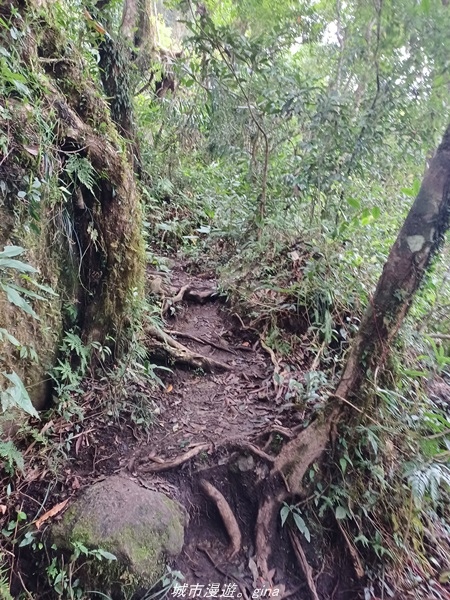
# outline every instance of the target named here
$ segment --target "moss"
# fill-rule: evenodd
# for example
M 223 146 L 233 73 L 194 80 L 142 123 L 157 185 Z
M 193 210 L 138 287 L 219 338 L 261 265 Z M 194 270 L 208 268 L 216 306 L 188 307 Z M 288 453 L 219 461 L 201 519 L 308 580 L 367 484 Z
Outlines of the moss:
M 65 514 L 61 523 L 54 525 L 52 529 L 52 541 L 60 550 L 70 551 L 77 541 L 91 549 L 98 548 L 109 551 L 117 556 L 118 562 L 108 565 L 107 570 L 89 570 L 89 585 L 100 585 L 106 573 L 108 583 L 132 579 L 137 587 L 149 587 L 155 583 L 164 572 L 166 555 L 174 556 L 180 552 L 184 533 L 184 516 L 180 507 L 172 500 L 160 494 L 150 495 L 144 491 L 139 491 L 142 497 L 136 495 L 138 487 L 124 479 L 123 483 L 115 481 L 111 485 L 106 481 L 95 486 L 86 492 Z M 131 507 L 127 516 L 123 514 L 123 506 L 129 506 L 131 501 Z M 131 486 L 122 489 L 120 485 Z
M 47 6 L 36 16 L 28 15 L 31 34 L 22 56 L 18 56 L 18 70 L 29 73 L 33 81 L 33 100 L 8 97 L 5 101 L 7 120 L 0 120 L 0 132 L 9 140 L 10 146 L 0 167 L 0 178 L 7 191 L 0 200 L 0 245 L 16 244 L 27 248 L 27 260 L 42 273 L 41 281 L 59 292 L 61 298 L 32 303 L 41 321 L 28 317 L 0 296 L 0 312 L 3 326 L 25 346 L 34 346 L 39 361 L 19 360 L 9 344 L 0 344 L 1 368 L 7 371 L 15 369 L 25 382 L 36 407 L 42 408 L 49 394 L 46 371 L 54 365 L 64 326 L 63 304 L 68 303 L 80 309 L 78 323 L 86 343 L 95 340 L 103 343 L 112 335 L 117 351 L 126 349 L 132 320 L 139 318 L 140 301 L 143 297 L 145 253 L 141 232 L 142 210 L 125 144 L 110 117 L 108 105 L 97 82 L 85 73 L 82 59 L 71 45 L 58 20 L 57 6 Z M 61 192 L 61 152 L 68 143 L 90 160 L 97 174 L 95 194 L 89 194 L 89 211 L 82 215 L 75 214 L 72 199 Z M 18 198 L 18 192 L 27 190 L 35 178 L 42 181 L 41 196 L 33 207 L 28 197 Z M 81 243 L 83 259 L 79 265 L 78 252 Z M 97 237 L 94 241 L 91 235 L 93 227 Z M 37 61 L 38 56 L 52 61 Z

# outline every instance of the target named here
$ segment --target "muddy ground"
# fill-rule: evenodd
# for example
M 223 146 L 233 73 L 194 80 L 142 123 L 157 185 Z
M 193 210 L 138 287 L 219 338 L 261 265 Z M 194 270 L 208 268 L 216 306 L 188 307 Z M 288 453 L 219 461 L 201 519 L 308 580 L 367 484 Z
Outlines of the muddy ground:
M 75 427 L 62 419 L 52 423 L 55 433 L 71 438 L 64 472 L 52 481 L 47 470 L 41 471 L 22 483 L 23 502 L 29 512 L 40 512 L 107 475 L 118 472 L 137 481 L 144 487 L 161 491 L 180 501 L 190 514 L 183 553 L 171 567 L 181 572 L 189 585 L 229 584 L 239 598 L 257 597 L 257 590 L 265 590 L 265 597 L 279 597 L 305 600 L 311 597 L 305 574 L 293 552 L 287 529 L 279 526 L 276 539 L 271 541 L 272 584 L 280 590 L 279 596 L 269 594 L 270 582 L 259 579 L 255 563 L 254 530 L 261 486 L 281 445 L 304 426 L 305 414 L 284 399 L 286 390 L 274 384 L 274 369 L 280 372 L 286 367 L 299 379 L 303 354 L 278 362 L 257 332 L 245 326 L 245 315 L 233 315 L 222 297 L 216 292 L 217 283 L 210 273 L 191 275 L 186 267 L 174 269 L 158 300 L 163 308 L 167 296 L 187 286 L 194 292 L 172 306 L 165 316 L 164 330 L 196 354 L 211 358 L 226 367 L 210 371 L 175 364 L 164 359 L 156 371 L 164 384 L 147 389 L 139 379 L 129 385 L 127 409 L 119 413 L 107 408 L 117 391 L 106 381 L 91 380 L 83 397 L 84 421 Z M 318 557 L 313 546 L 302 540 L 306 555 L 312 567 L 316 586 L 321 599 L 343 600 L 361 597 L 345 552 Z M 236 518 L 242 534 L 242 545 L 230 559 L 230 539 L 216 505 L 205 493 L 200 480 L 206 480 L 223 494 Z M 151 426 L 143 427 L 139 420 L 139 412 L 133 413 L 132 404 L 153 416 Z M 200 301 L 197 293 L 207 290 L 214 292 Z M 335 533 L 330 529 L 329 548 L 335 546 Z

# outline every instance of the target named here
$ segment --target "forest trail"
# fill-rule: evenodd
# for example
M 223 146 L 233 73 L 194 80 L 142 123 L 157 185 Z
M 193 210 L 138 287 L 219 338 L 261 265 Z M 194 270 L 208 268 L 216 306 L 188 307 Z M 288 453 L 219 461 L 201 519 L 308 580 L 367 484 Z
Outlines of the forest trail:
M 216 369 L 209 373 L 200 368 L 195 369 L 176 366 L 164 375 L 165 389 L 152 396 L 160 409 L 158 424 L 152 431 L 151 448 L 157 455 L 169 457 L 194 445 L 202 443 L 218 444 L 227 440 L 244 439 L 249 440 L 273 421 L 274 415 L 271 401 L 273 394 L 272 378 L 273 368 L 269 357 L 254 334 L 244 330 L 237 318 L 233 319 L 218 295 L 214 295 L 200 304 L 189 300 L 175 306 L 175 315 L 166 319 L 167 325 L 164 330 L 194 353 L 227 365 L 227 370 Z M 189 289 L 199 291 L 216 289 L 215 279 L 189 275 L 177 269 L 171 279 L 171 285 L 178 290 L 189 284 Z
M 130 389 L 130 399 L 135 392 L 141 403 L 144 396 L 155 407 L 154 420 L 145 437 L 129 418 L 112 421 L 105 427 L 104 416 L 98 412 L 98 402 L 92 402 L 92 417 L 86 416 L 84 430 L 88 432 L 73 448 L 72 471 L 68 477 L 82 487 L 113 473 L 120 473 L 137 481 L 144 487 L 164 492 L 181 502 L 190 513 L 183 552 L 173 567 L 183 574 L 188 585 L 228 585 L 237 593 L 231 597 L 252 598 L 256 590 L 267 590 L 276 581 L 278 597 L 303 598 L 300 590 L 307 587 L 301 575 L 293 575 L 298 569 L 290 547 L 288 532 L 281 533 L 272 552 L 275 568 L 271 582 L 260 580 L 255 562 L 254 527 L 260 498 L 258 491 L 267 476 L 282 441 L 291 438 L 301 425 L 302 414 L 283 407 L 281 394 L 274 383 L 274 356 L 254 330 L 245 326 L 240 317 L 233 316 L 216 290 L 218 282 L 209 274 L 190 275 L 184 267 L 175 267 L 170 276 L 170 287 L 176 297 L 179 290 L 189 290 L 182 302 L 177 302 L 171 316 L 166 317 L 164 331 L 183 344 L 192 352 L 225 365 L 225 369 L 213 369 L 209 372 L 167 362 L 159 373 L 164 385 L 148 390 L 138 387 Z M 224 513 L 205 491 L 205 480 L 225 497 L 227 507 Z M 230 534 L 230 520 L 234 517 L 240 530 L 237 538 Z

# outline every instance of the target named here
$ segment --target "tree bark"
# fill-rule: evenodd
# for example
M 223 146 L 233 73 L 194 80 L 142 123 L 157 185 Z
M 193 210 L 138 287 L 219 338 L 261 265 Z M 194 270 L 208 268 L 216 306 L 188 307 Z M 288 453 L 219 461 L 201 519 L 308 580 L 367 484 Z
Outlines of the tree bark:
M 341 397 L 355 396 L 363 379 L 369 371 L 373 372 L 382 365 L 389 351 L 390 346 L 410 307 L 415 293 L 423 279 L 430 261 L 438 250 L 449 224 L 450 196 L 450 125 L 444 134 L 443 139 L 426 172 L 418 195 L 404 223 L 392 248 L 375 291 L 364 316 L 358 333 L 354 341 L 340 382 L 335 393 Z M 359 397 L 358 403 L 363 403 L 365 398 Z
M 370 397 L 361 390 L 363 383 L 384 365 L 393 341 L 409 309 L 432 258 L 439 249 L 449 225 L 450 203 L 450 125 L 444 134 L 443 139 L 426 172 L 420 190 L 391 250 L 374 294 L 367 308 L 359 330 L 354 340 L 340 381 L 323 417 L 318 418 L 284 446 L 276 459 L 265 489 L 270 490 L 261 501 L 256 526 L 256 551 L 260 570 L 266 578 L 270 572 L 269 563 L 271 533 L 275 530 L 280 503 L 288 496 L 304 495 L 302 481 L 311 464 L 323 459 L 330 443 L 335 439 L 338 424 L 346 414 L 345 408 L 350 397 L 352 405 L 363 411 Z M 285 486 L 279 484 L 281 474 Z

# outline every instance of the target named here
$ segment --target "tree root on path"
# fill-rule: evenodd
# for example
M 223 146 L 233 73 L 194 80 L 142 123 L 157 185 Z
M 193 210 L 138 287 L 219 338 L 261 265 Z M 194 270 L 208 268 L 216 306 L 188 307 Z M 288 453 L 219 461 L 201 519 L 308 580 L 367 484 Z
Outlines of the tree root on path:
M 182 455 L 170 460 L 163 461 L 157 460 L 152 465 L 139 466 L 139 471 L 142 473 L 156 473 L 172 469 L 180 466 L 202 452 L 208 450 L 211 445 L 204 443 L 196 446 Z M 155 460 L 154 458 L 149 460 Z
M 204 492 L 215 504 L 224 524 L 226 530 L 230 539 L 230 544 L 228 552 L 228 558 L 230 559 L 240 552 L 242 544 L 242 537 L 240 529 L 234 514 L 222 493 L 210 483 L 203 479 L 200 482 L 200 486 Z
M 145 456 L 135 457 L 128 468 L 129 470 L 133 470 L 137 462 L 139 471 L 145 473 L 154 473 L 172 469 L 180 466 L 203 451 L 211 450 L 213 445 L 208 443 L 204 443 L 197 445 L 187 452 L 175 458 L 167 460 L 153 456 L 147 458 L 155 464 L 140 467 L 139 464 L 142 460 L 147 460 Z M 215 449 L 226 447 L 233 449 L 238 449 L 249 452 L 262 459 L 270 464 L 274 464 L 275 458 L 269 455 L 250 442 L 238 439 L 236 440 L 226 440 L 219 444 L 213 444 Z
M 162 307 L 162 315 L 165 315 L 169 310 L 172 307 L 176 304 L 183 301 L 186 296 L 190 300 L 201 304 L 205 302 L 205 301 L 218 295 L 218 292 L 216 288 L 204 290 L 194 290 L 191 284 L 186 284 L 180 288 L 176 295 L 170 298 L 165 298 Z
M 340 405 L 334 404 L 326 418 L 316 420 L 308 427 L 299 432 L 295 437 L 286 443 L 276 457 L 271 456 L 250 442 L 243 440 L 225 440 L 221 443 L 213 445 L 215 449 L 222 446 L 241 449 L 257 456 L 273 466 L 259 494 L 261 498 L 255 528 L 255 544 L 256 564 L 261 577 L 269 586 L 273 585 L 273 570 L 268 567 L 273 542 L 276 538 L 277 520 L 281 503 L 291 496 L 305 496 L 305 491 L 301 484 L 308 467 L 323 456 L 329 444 L 333 428 L 341 415 Z M 158 459 L 154 464 L 137 467 L 139 471 L 145 473 L 156 473 L 175 468 L 182 465 L 203 451 L 211 449 L 212 445 L 207 443 L 196 446 L 181 456 L 165 461 Z M 239 551 L 237 541 L 241 539 L 238 526 L 233 523 L 234 516 L 223 498 L 223 502 L 210 488 L 206 492 L 205 483 L 201 482 L 203 489 L 216 503 L 232 542 L 231 556 L 233 556 Z
M 185 332 L 178 331 L 174 330 L 170 330 L 170 334 L 186 338 L 201 344 L 205 345 L 209 345 L 221 351 L 229 353 L 236 355 L 237 353 L 235 350 L 227 348 L 210 340 L 198 337 Z
M 255 539 L 257 563 L 262 577 L 268 579 L 270 575 L 269 560 L 271 549 L 271 540 L 276 539 L 276 523 L 281 503 L 290 496 L 305 496 L 302 484 L 303 478 L 310 465 L 321 458 L 324 454 L 329 444 L 333 428 L 340 415 L 340 407 L 336 404 L 330 411 L 326 418 L 316 420 L 308 427 L 300 432 L 284 446 L 276 458 L 270 474 L 265 486 L 266 492 L 260 504 L 256 524 Z
M 232 370 L 231 366 L 222 362 L 193 352 L 183 345 L 178 342 L 160 329 L 154 326 L 147 326 L 146 331 L 147 336 L 151 339 L 149 346 L 150 351 L 162 354 L 167 358 L 171 359 L 176 363 L 187 365 L 195 369 L 202 369 L 208 372 L 212 372 L 216 369 L 221 370 Z

